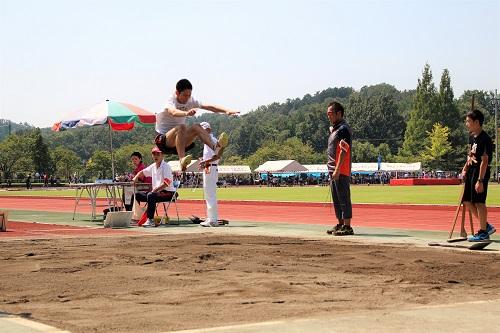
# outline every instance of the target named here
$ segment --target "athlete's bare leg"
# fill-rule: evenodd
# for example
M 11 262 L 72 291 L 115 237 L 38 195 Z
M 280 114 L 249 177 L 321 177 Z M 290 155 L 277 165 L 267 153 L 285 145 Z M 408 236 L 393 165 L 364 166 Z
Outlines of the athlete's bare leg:
M 483 203 L 475 203 L 476 208 L 477 208 L 480 225 L 481 230 L 486 230 L 487 228 L 487 209 L 485 204 Z
M 189 127 L 185 125 L 180 125 L 170 130 L 165 134 L 167 147 L 176 147 L 177 152 L 180 160 L 185 156 L 185 148 L 195 141 L 194 140 L 199 137 L 203 143 L 208 145 L 213 148 L 217 147 L 216 146 L 217 142 L 213 142 L 211 137 L 199 124 L 195 124 Z
M 204 129 L 198 124 L 193 124 L 193 125 L 187 128 L 187 132 L 186 137 L 187 145 L 191 143 L 197 138 L 199 138 L 202 142 L 210 147 L 214 150 L 216 150 L 217 142 L 212 141 L 212 138 L 205 129 Z
M 165 133 L 165 143 L 167 147 L 176 147 L 177 152 L 180 160 L 185 156 L 186 140 L 187 126 L 185 125 L 179 125 Z

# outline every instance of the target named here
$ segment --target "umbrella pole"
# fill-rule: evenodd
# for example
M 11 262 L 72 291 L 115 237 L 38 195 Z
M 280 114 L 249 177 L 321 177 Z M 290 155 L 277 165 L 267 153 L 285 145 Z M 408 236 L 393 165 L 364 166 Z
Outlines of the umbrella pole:
M 112 164 L 112 181 L 116 180 L 115 179 L 115 168 L 114 159 L 113 148 L 112 131 L 111 125 L 108 123 L 109 128 L 110 144 L 110 149 Z

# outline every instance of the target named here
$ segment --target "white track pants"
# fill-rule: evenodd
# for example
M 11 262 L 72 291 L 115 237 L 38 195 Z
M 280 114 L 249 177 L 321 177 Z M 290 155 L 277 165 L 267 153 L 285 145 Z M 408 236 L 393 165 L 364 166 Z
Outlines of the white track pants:
M 216 192 L 217 186 L 218 177 L 218 173 L 217 166 L 210 166 L 210 171 L 207 175 L 204 171 L 203 174 L 203 178 L 204 196 L 206 203 L 207 207 L 207 211 L 206 213 L 207 217 L 207 221 L 212 222 L 216 222 L 218 219 L 218 213 Z

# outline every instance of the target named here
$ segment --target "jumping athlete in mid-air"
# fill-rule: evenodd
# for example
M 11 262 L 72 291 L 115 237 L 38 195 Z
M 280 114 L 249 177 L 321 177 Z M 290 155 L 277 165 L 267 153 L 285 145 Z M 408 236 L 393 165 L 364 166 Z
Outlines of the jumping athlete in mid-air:
M 199 108 L 217 113 L 222 113 L 228 115 L 238 115 L 239 112 L 229 110 L 219 106 L 204 104 L 198 101 L 192 97 L 192 84 L 186 79 L 182 79 L 176 83 L 176 89 L 174 93 L 169 99 L 163 111 L 157 114 L 156 119 L 156 131 L 155 144 L 166 154 L 178 154 L 181 168 L 184 172 L 192 159 L 192 155 L 186 155 L 186 151 L 193 148 L 195 139 L 199 138 L 202 142 L 210 147 L 215 151 L 228 145 L 228 136 L 224 132 L 215 140 L 198 124 L 194 124 L 190 126 L 186 126 L 186 117 L 194 116 Z

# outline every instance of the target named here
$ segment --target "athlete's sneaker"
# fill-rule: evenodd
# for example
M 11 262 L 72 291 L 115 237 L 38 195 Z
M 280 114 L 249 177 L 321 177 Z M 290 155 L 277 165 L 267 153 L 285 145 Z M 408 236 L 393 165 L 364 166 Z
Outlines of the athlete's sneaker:
M 343 224 L 339 224 L 335 225 L 332 229 L 329 229 L 325 232 L 330 235 L 333 234 L 338 231 L 343 227 Z
M 487 226 L 486 231 L 488 235 L 491 235 L 496 232 L 496 228 L 492 225 L 489 223 L 487 223 Z
M 229 139 L 228 135 L 224 132 L 223 132 L 219 135 L 218 140 L 218 146 L 221 148 L 225 148 L 228 144 Z
M 343 225 L 338 231 L 334 232 L 335 237 L 336 236 L 339 236 L 354 235 L 354 232 L 351 226 Z
M 478 242 L 485 241 L 489 240 L 489 234 L 486 232 L 488 231 L 480 230 L 476 233 L 476 234 L 468 238 L 468 241 L 471 242 Z
M 144 224 L 142 226 L 146 228 L 149 227 L 156 227 L 155 221 L 153 219 L 149 219 L 149 217 Z
M 204 227 L 217 227 L 219 226 L 218 222 L 208 221 L 208 220 L 200 223 L 200 225 Z
M 182 171 L 184 171 L 186 170 L 188 165 L 191 163 L 192 159 L 192 155 L 186 155 L 186 156 L 180 159 L 180 166 Z

